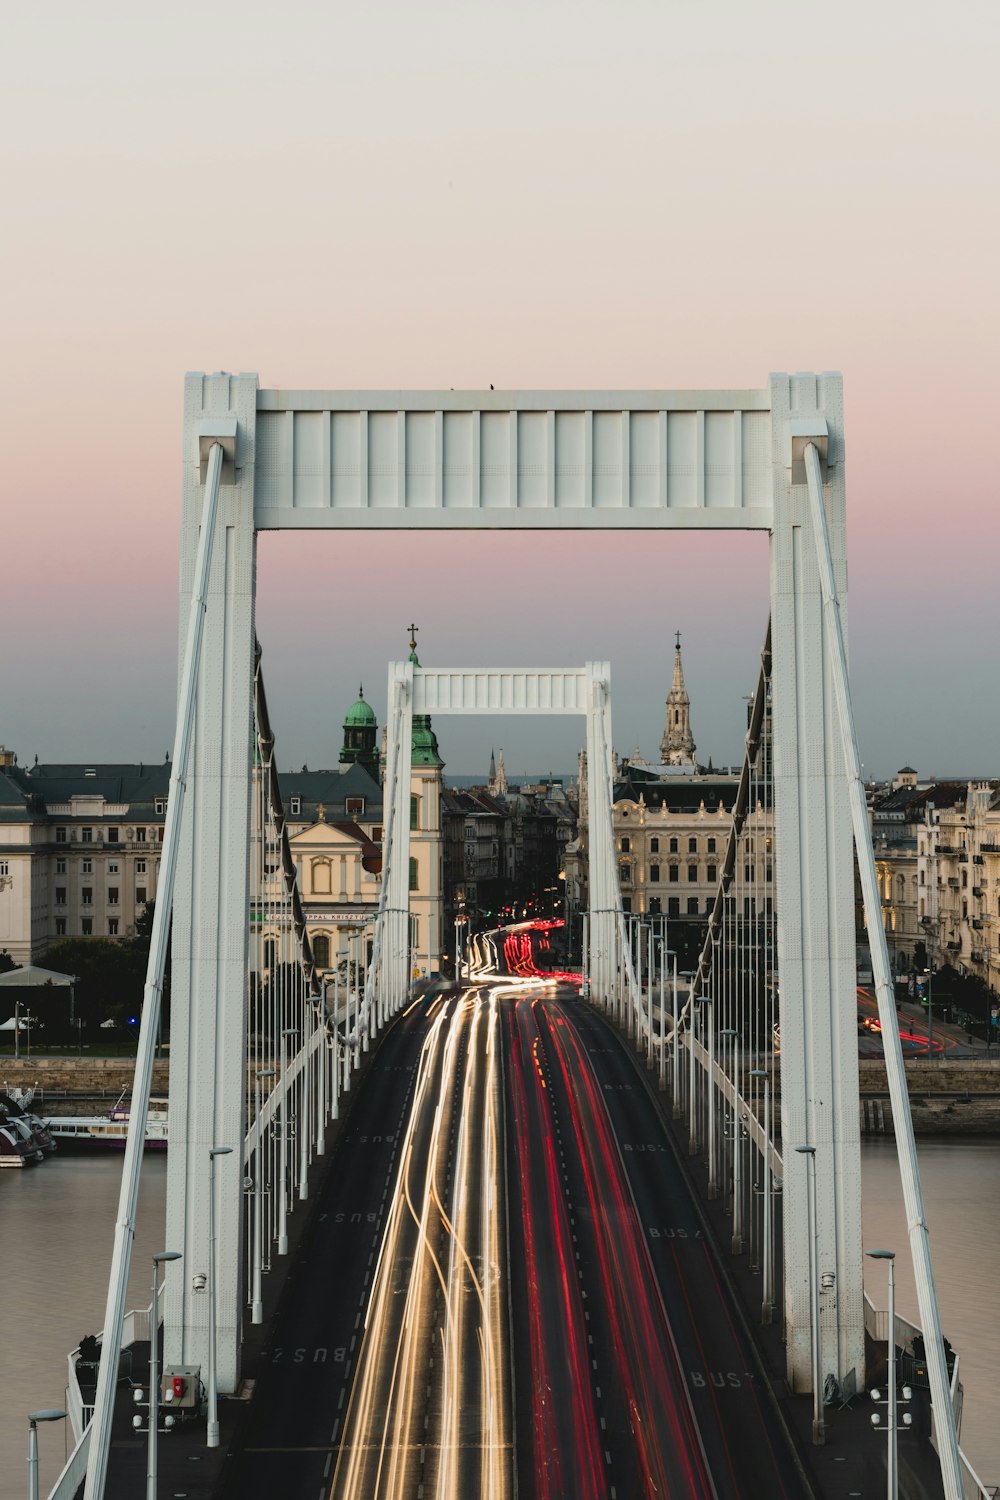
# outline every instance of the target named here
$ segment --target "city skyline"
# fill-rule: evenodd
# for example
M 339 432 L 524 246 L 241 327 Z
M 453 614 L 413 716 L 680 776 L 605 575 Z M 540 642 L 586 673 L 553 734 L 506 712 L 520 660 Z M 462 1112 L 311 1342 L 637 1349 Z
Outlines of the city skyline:
M 5 707 L 0 737 L 24 761 L 161 757 L 173 736 L 182 379 L 185 368 L 258 369 L 262 384 L 345 387 L 648 388 L 763 386 L 770 369 L 839 368 L 845 377 L 852 673 L 865 770 L 886 777 L 906 761 L 928 774 L 988 774 L 1000 731 L 992 648 L 999 622 L 994 562 L 997 525 L 991 454 L 997 205 L 980 187 L 995 161 L 997 113 L 989 68 L 996 10 L 971 2 L 943 15 L 928 5 L 841 6 L 836 23 L 778 0 L 750 13 L 733 2 L 696 15 L 649 5 L 511 6 L 503 29 L 461 6 L 385 7 L 377 18 L 291 5 L 278 47 L 264 6 L 176 7 L 156 24 L 101 1 L 84 15 L 67 3 L 15 17 L 3 63 L 12 229 L 3 253 L 11 299 L 3 380 L 8 421 L 5 596 L 9 630 L 0 678 Z M 262 538 L 259 626 L 282 763 L 327 763 L 360 676 L 383 717 L 386 663 L 405 654 L 405 622 L 416 618 L 427 664 L 561 665 L 610 658 L 617 748 L 656 751 L 674 629 L 682 630 L 698 754 L 737 761 L 767 613 L 766 550 L 762 538 L 438 537 Z M 565 767 L 576 759 L 578 725 L 504 729 L 509 761 Z M 485 765 L 495 728 L 439 725 L 453 771 Z

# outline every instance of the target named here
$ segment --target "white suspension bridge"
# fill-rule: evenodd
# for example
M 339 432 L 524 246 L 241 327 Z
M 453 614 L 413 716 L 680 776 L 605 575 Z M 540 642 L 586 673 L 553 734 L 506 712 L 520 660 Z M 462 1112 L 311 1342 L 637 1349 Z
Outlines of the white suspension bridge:
M 172 928 L 172 1032 L 166 1241 L 182 1255 L 165 1269 L 163 1363 L 207 1371 L 209 1440 L 218 1434 L 216 1401 L 239 1386 L 242 1322 L 263 1318 L 263 1279 L 288 1246 L 288 1213 L 310 1194 L 310 1175 L 361 1061 L 409 1002 L 413 939 L 408 890 L 410 757 L 414 713 L 572 713 L 587 720 L 589 887 L 583 991 L 646 1055 L 696 1151 L 707 1153 L 710 1193 L 728 1200 L 733 1250 L 760 1265 L 761 1318 L 784 1319 L 790 1387 L 813 1395 L 813 1441 L 821 1443 L 828 1383 L 847 1397 L 865 1387 L 864 1299 L 854 951 L 854 858 L 860 871 L 934 1414 L 934 1433 L 946 1500 L 986 1493 L 961 1456 L 934 1284 L 849 689 L 846 642 L 846 523 L 841 379 L 834 375 L 774 375 L 762 390 L 654 392 L 344 392 L 259 389 L 254 375 L 186 377 L 179 696 L 172 776 L 99 1371 L 93 1403 L 73 1411 L 79 1443 L 53 1495 L 105 1496 L 117 1368 L 168 939 Z M 381 893 L 376 916 L 352 938 L 345 978 L 324 982 L 313 960 L 287 832 L 254 623 L 255 537 L 269 529 L 568 528 L 587 530 L 751 529 L 770 534 L 770 615 L 730 838 L 697 971 L 682 989 L 667 920 L 624 911 L 613 832 L 610 675 L 607 662 L 562 669 L 423 669 L 411 661 L 390 666 Z M 217 1274 L 197 1276 L 211 1241 Z M 772 1127 L 780 1081 L 781 1148 Z

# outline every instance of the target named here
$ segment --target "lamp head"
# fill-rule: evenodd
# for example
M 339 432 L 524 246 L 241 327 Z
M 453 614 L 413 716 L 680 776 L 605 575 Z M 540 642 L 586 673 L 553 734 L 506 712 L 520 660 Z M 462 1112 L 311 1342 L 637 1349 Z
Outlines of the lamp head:
M 895 1259 L 895 1252 L 890 1250 L 882 1249 L 877 1249 L 866 1252 L 866 1255 L 871 1258 L 891 1261 Z
M 209 1154 L 212 1159 L 219 1156 L 232 1153 L 233 1148 L 226 1146 L 216 1147 L 211 1148 Z
M 29 1414 L 29 1422 L 33 1425 L 40 1421 L 51 1421 L 60 1420 L 66 1418 L 67 1413 L 64 1409 L 42 1409 Z
M 178 1260 L 182 1258 L 182 1253 L 173 1251 L 164 1251 L 153 1254 L 152 1258 L 155 1263 L 164 1263 Z
M 803 1154 L 815 1157 L 816 1148 L 811 1145 L 806 1145 L 804 1146 L 796 1147 L 795 1149 L 798 1154 Z

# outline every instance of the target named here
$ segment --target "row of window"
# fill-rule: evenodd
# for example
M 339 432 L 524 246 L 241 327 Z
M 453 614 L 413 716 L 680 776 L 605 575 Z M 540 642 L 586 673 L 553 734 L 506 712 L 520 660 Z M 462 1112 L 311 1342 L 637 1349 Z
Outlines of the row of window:
M 689 916 L 702 915 L 699 897 L 688 897 L 686 901 L 685 913 Z M 676 917 L 681 915 L 681 897 L 668 897 L 666 915 Z M 757 903 L 751 898 L 744 898 L 744 918 L 755 918 L 758 914 Z M 650 915 L 663 914 L 660 897 L 650 897 L 647 910 Z M 764 899 L 761 912 L 769 918 L 773 913 L 771 897 Z M 705 899 L 704 913 L 707 917 L 711 913 L 715 898 L 711 896 Z M 632 912 L 632 899 L 623 895 L 622 902 L 624 911 Z
M 621 884 L 632 884 L 632 865 L 627 861 L 622 861 L 619 867 Z M 648 883 L 657 885 L 662 879 L 660 864 L 651 864 L 649 868 Z M 681 866 L 671 864 L 667 869 L 667 883 L 679 883 Z M 713 884 L 717 881 L 717 866 L 713 863 L 705 867 L 704 883 Z M 698 883 L 700 878 L 697 864 L 687 864 L 687 882 Z M 752 866 L 744 866 L 744 878 L 749 883 L 753 878 Z M 769 865 L 765 869 L 765 880 L 769 882 L 773 880 L 773 867 Z
M 93 873 L 93 860 L 89 857 L 84 857 L 80 864 L 80 874 L 87 875 Z M 110 859 L 103 867 L 108 875 L 117 875 L 119 871 L 119 861 Z M 145 858 L 137 858 L 134 863 L 134 870 L 136 874 L 145 874 L 147 867 Z M 56 858 L 56 874 L 67 874 L 67 862 L 65 858 Z
M 627 861 L 620 864 L 620 878 L 622 884 L 632 884 L 632 867 Z M 657 884 L 661 882 L 661 865 L 652 863 L 649 867 L 648 883 Z M 669 883 L 678 883 L 680 879 L 680 866 L 672 865 L 667 868 L 667 879 Z M 687 869 L 687 880 L 691 883 L 698 883 L 700 878 L 697 864 L 688 864 Z M 717 867 L 714 863 L 706 866 L 705 882 L 711 884 L 717 882 Z
M 82 918 L 80 931 L 83 936 L 94 936 L 94 924 L 92 918 Z M 107 922 L 107 936 L 114 937 L 119 936 L 119 918 L 109 918 Z M 55 918 L 55 933 L 58 938 L 67 935 L 67 922 L 65 918 Z
M 85 857 L 81 863 L 80 874 L 85 875 L 93 874 L 93 860 Z M 145 859 L 139 858 L 134 863 L 134 874 L 139 875 L 145 875 L 147 871 L 147 864 Z M 105 872 L 109 875 L 117 875 L 119 871 L 119 861 L 109 861 L 105 866 Z M 67 866 L 65 859 L 56 859 L 56 874 L 66 874 Z
M 149 829 L 144 826 L 137 826 L 134 831 L 134 842 L 140 843 L 151 842 L 162 842 L 164 835 L 163 827 Z M 111 826 L 106 829 L 97 829 L 98 839 L 102 837 L 106 843 L 120 843 L 121 828 L 117 826 Z M 80 843 L 93 843 L 95 830 L 92 826 L 79 829 Z M 68 842 L 68 829 L 64 826 L 60 826 L 55 829 L 56 843 L 64 843 Z M 162 810 L 158 806 L 156 811 Z
M 56 887 L 54 901 L 56 906 L 65 906 L 67 902 L 67 887 Z M 82 887 L 80 895 L 82 905 L 93 905 L 93 897 L 94 893 L 92 887 Z M 119 905 L 119 887 L 109 887 L 107 893 L 107 905 Z M 146 905 L 147 895 L 145 886 L 136 886 L 136 905 Z
M 667 842 L 667 853 L 676 854 L 680 852 L 680 839 L 672 836 Z M 649 853 L 656 854 L 661 852 L 661 842 L 659 838 L 654 836 L 649 839 Z M 693 854 L 699 852 L 699 840 L 693 836 L 687 839 L 687 852 Z M 714 855 L 717 851 L 717 839 L 709 836 L 706 840 L 706 853 Z M 631 840 L 629 836 L 623 836 L 620 841 L 620 848 L 622 853 L 628 853 L 632 852 Z

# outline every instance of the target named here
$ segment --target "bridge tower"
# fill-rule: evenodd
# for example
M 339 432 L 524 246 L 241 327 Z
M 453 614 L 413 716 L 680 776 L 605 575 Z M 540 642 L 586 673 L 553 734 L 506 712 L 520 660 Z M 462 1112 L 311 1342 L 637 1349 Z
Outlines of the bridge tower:
M 856 1045 L 853 1033 L 853 883 L 842 752 L 836 739 L 814 541 L 801 455 L 810 434 L 825 446 L 824 497 L 842 611 L 846 594 L 845 509 L 841 381 L 834 375 L 773 376 L 766 390 L 616 393 L 356 393 L 258 390 L 254 376 L 192 375 L 186 381 L 181 592 L 188 599 L 203 488 L 203 451 L 222 430 L 228 445 L 211 571 L 174 933 L 174 1063 L 167 1236 L 196 1271 L 207 1245 L 207 1151 L 212 1145 L 239 1144 L 245 1124 L 241 1070 L 247 947 L 246 918 L 256 531 L 268 529 L 573 528 L 583 530 L 746 529 L 770 532 L 774 670 L 774 746 L 786 1138 L 816 1146 L 819 1265 L 833 1291 L 822 1308 L 823 1367 L 842 1379 L 864 1370 Z M 805 1159 L 790 1155 L 784 1210 L 790 1376 L 800 1389 L 810 1383 Z M 240 1166 L 237 1153 L 218 1159 L 220 1263 L 231 1268 L 220 1292 L 219 1389 L 233 1389 L 238 1376 Z M 166 1344 L 168 1361 L 203 1363 L 208 1313 L 189 1276 L 168 1278 Z M 614 944 L 601 941 L 602 914 L 594 912 L 594 979 L 603 982 Z M 591 766 L 611 749 L 603 708 L 595 716 Z M 611 817 L 595 787 L 590 818 Z M 408 767 L 412 752 L 412 721 L 399 746 Z M 407 908 L 406 871 L 391 903 Z M 405 697 L 412 688 L 401 673 L 393 688 Z
M 209 1152 L 229 1149 L 215 1161 L 217 1377 L 221 1394 L 235 1390 L 240 1374 L 243 1172 L 266 1118 L 247 1131 L 247 1028 L 252 764 L 255 731 L 255 539 L 259 530 L 574 529 L 583 531 L 756 530 L 770 534 L 772 736 L 781 1013 L 785 1318 L 790 1381 L 797 1390 L 820 1389 L 828 1373 L 848 1390 L 864 1379 L 864 1331 L 851 844 L 855 841 L 869 924 L 903 1185 L 947 1494 L 957 1500 L 961 1478 L 890 980 L 847 678 L 844 450 L 841 379 L 836 375 L 772 375 L 766 389 L 621 392 L 352 392 L 258 389 L 255 375 L 186 377 L 181 565 L 181 662 L 177 740 L 133 1100 L 137 1120 L 148 1101 L 171 893 L 173 897 L 173 1019 L 166 1242 L 184 1254 L 167 1275 L 164 1345 L 167 1364 L 208 1364 Z M 636 993 L 636 976 L 622 950 L 622 908 L 611 835 L 611 734 L 607 672 L 487 674 L 465 686 L 406 662 L 389 674 L 390 745 L 384 795 L 383 892 L 363 1005 L 336 1046 L 357 1047 L 397 1011 L 405 993 L 410 932 L 407 843 L 415 717 L 445 709 L 454 691 L 484 712 L 552 709 L 530 693 L 567 694 L 587 717 L 591 847 L 591 978 L 598 993 Z M 141 1132 L 127 1145 L 103 1340 L 114 1351 L 121 1334 L 141 1163 Z M 101 1465 L 88 1467 L 86 1500 L 103 1495 L 115 1362 L 102 1354 L 93 1424 Z M 326 1003 L 312 991 L 298 1028 L 303 1079 L 327 1033 L 310 1017 Z M 283 856 L 291 906 L 302 914 L 287 840 Z M 699 1050 L 689 1025 L 687 1045 L 693 1075 Z M 715 1065 L 700 1057 L 703 1076 L 716 1088 Z

